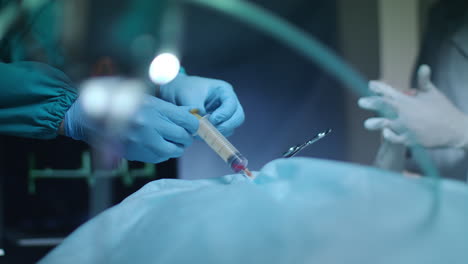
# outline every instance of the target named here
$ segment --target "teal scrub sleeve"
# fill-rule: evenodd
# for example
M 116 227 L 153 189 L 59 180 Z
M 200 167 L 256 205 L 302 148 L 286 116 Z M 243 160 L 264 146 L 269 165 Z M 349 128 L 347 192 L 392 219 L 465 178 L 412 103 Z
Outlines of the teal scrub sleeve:
M 58 130 L 66 112 L 77 98 L 77 92 L 69 78 L 61 71 L 46 64 L 35 62 L 16 62 L 14 63 L 0 63 L 0 134 L 7 135 L 13 135 L 22 137 L 42 139 L 51 139 L 57 136 Z

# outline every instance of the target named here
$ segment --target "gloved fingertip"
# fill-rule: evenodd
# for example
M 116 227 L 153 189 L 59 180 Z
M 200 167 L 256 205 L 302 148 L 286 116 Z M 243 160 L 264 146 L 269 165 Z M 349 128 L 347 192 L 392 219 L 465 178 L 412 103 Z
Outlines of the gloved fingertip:
M 431 70 L 429 66 L 424 64 L 420 66 L 418 70 L 418 88 L 422 90 L 427 90 L 431 89 Z
M 393 142 L 393 135 L 389 129 L 386 128 L 382 130 L 382 136 L 386 139 Z
M 199 115 L 204 116 L 208 114 L 205 108 L 200 106 L 196 106 L 198 107 L 192 107 L 192 109 L 197 109 L 199 114 Z
M 194 140 L 194 137 L 191 137 L 191 140 L 187 142 L 184 144 L 184 148 L 186 148 L 192 145 Z
M 382 132 L 382 134 L 383 138 L 393 143 L 398 144 L 404 144 L 405 141 L 403 136 L 399 135 L 398 135 L 390 129 L 388 128 L 384 128 Z
M 200 124 L 198 119 L 194 117 L 195 118 L 191 120 L 191 124 L 190 127 L 187 128 L 187 132 L 188 131 L 190 135 L 195 135 L 197 132 L 199 128 L 199 124 Z
M 184 109 L 182 110 L 188 113 L 189 114 L 183 117 L 185 121 L 181 123 L 183 123 L 183 127 L 192 135 L 196 133 L 199 127 L 199 121 L 196 115 L 192 114 L 191 111 L 195 108 L 191 107 L 184 106 L 180 108 Z M 197 114 L 201 115 L 200 113 Z
M 359 107 L 366 109 L 368 109 L 370 106 L 370 102 L 368 97 L 362 97 L 364 98 L 360 98 L 357 103 Z
M 370 125 L 370 120 L 368 119 L 364 121 L 364 127 L 368 130 L 373 130 L 371 129 L 372 127 L 371 123 Z
M 233 135 L 234 134 L 234 130 L 230 130 L 228 131 L 224 131 L 226 132 L 222 133 L 225 137 L 229 137 Z
M 381 87 L 382 83 L 378 81 L 374 81 L 374 80 L 369 82 L 369 90 L 373 92 L 377 92 L 381 89 L 378 89 Z
M 431 70 L 429 66 L 425 64 L 423 64 L 419 67 L 418 72 L 420 76 L 430 76 L 431 72 Z
M 377 130 L 382 129 L 389 125 L 389 121 L 387 119 L 381 118 L 370 118 L 364 121 L 364 127 L 369 130 Z
M 221 123 L 221 119 L 220 121 L 221 118 L 216 114 L 211 114 L 209 118 L 210 123 L 216 126 L 217 125 Z
M 375 123 L 371 120 L 373 119 L 367 119 L 369 120 L 365 120 L 364 125 L 364 127 L 368 130 L 372 130 L 370 131 L 376 130 L 375 125 Z
M 385 85 L 386 84 L 380 81 L 375 80 L 371 80 L 370 82 L 369 80 L 369 89 L 372 90 L 378 89 Z

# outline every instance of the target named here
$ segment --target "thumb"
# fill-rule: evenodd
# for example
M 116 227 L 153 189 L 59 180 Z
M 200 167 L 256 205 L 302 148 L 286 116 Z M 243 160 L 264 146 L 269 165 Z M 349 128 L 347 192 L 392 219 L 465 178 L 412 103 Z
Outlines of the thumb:
M 420 66 L 417 73 L 418 81 L 418 88 L 422 91 L 428 91 L 434 88 L 434 86 L 431 80 L 431 70 L 429 66 L 424 64 Z
M 194 110 L 194 109 L 198 110 L 198 114 L 202 116 L 205 116 L 207 113 L 205 106 L 202 104 L 190 104 L 190 106 L 188 107 L 190 110 Z

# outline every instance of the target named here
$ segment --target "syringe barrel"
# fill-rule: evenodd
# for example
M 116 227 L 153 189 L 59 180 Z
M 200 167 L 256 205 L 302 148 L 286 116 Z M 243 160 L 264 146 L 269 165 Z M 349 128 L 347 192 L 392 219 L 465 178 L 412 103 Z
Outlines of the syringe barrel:
M 214 127 L 208 119 L 209 116 L 205 116 L 199 119 L 199 128 L 196 134 L 201 137 L 227 164 L 236 172 L 240 172 L 246 168 L 248 162 L 246 158 L 242 156 L 238 150 Z
M 233 171 L 237 173 L 243 171 L 247 168 L 248 162 L 248 160 L 238 152 L 237 152 L 228 159 L 228 163 L 230 167 Z

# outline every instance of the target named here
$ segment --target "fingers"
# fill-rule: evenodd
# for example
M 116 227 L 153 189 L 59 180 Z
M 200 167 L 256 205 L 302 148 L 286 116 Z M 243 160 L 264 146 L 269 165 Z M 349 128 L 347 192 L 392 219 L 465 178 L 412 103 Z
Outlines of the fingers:
M 245 118 L 244 111 L 241 105 L 239 104 L 236 111 L 232 117 L 226 121 L 216 126 L 219 131 L 225 136 L 228 137 L 233 134 L 234 130 L 238 127 L 244 122 Z
M 140 160 L 143 159 L 147 160 L 152 163 L 157 163 L 165 161 L 171 158 L 177 158 L 182 156 L 184 152 L 184 148 L 173 143 L 166 141 L 162 140 L 158 140 L 156 144 L 150 144 L 145 147 L 149 150 L 147 154 L 140 158 Z
M 162 141 L 155 147 L 153 147 L 153 152 L 157 155 L 161 157 L 176 158 L 177 158 L 183 155 L 184 151 L 185 148 L 171 142 L 166 141 Z
M 172 123 L 173 122 L 168 122 L 165 124 L 158 124 L 157 130 L 161 136 L 165 140 L 175 144 L 184 148 L 185 148 L 191 145 L 193 141 L 193 138 L 191 134 L 186 130 L 184 128 Z
M 359 99 L 358 101 L 358 105 L 362 108 L 368 110 L 379 111 L 387 105 L 387 104 L 383 99 L 382 97 L 376 96 L 371 96 L 369 97 L 364 97 Z
M 377 81 L 370 81 L 369 84 L 369 88 L 370 90 L 378 95 L 393 99 L 396 98 L 402 94 L 400 92 L 389 85 L 385 83 Z
M 138 161 L 152 163 L 157 163 L 165 161 L 171 158 L 176 158 L 181 156 L 184 151 L 184 147 L 180 145 L 167 141 L 160 135 L 156 133 L 149 131 L 144 131 L 144 136 L 141 134 L 137 136 L 132 137 L 127 140 L 125 146 L 125 152 L 124 157 L 129 160 L 133 160 Z
M 361 98 L 358 100 L 358 104 L 361 108 L 378 112 L 382 115 L 388 118 L 396 118 L 398 113 L 397 112 L 397 107 L 396 102 L 389 100 L 386 99 L 379 96 L 371 96 L 369 97 L 365 97 Z
M 407 143 L 407 139 L 405 135 L 406 134 L 397 135 L 395 132 L 388 128 L 384 128 L 382 134 L 384 138 L 385 139 L 395 144 L 405 144 Z
M 195 134 L 198 129 L 199 123 L 196 117 L 189 112 L 194 107 L 181 106 L 177 106 L 171 103 L 169 103 L 154 97 L 149 97 L 150 104 L 148 107 L 152 108 L 152 112 L 156 115 L 159 112 L 166 118 L 175 124 L 187 130 L 191 134 Z
M 194 108 L 190 107 L 176 107 L 176 109 L 172 114 L 168 114 L 169 119 L 175 124 L 183 128 L 189 132 L 191 134 L 195 134 L 197 131 L 199 126 L 199 122 L 197 118 L 192 114 L 191 115 L 190 110 Z
M 383 129 L 391 126 L 392 121 L 389 120 L 385 118 L 368 118 L 364 123 L 364 127 L 369 130 L 373 131 L 377 130 L 381 130 Z
M 232 118 L 235 113 L 240 106 L 238 99 L 233 90 L 230 84 L 220 81 L 217 88 L 213 89 L 211 97 L 208 101 L 214 102 L 218 102 L 219 105 L 213 105 L 209 108 L 215 108 L 211 115 L 209 120 L 212 124 L 216 126 Z
M 185 148 L 191 145 L 193 141 L 192 135 L 198 130 L 199 122 L 195 116 L 190 113 L 190 107 L 182 107 L 174 106 L 168 111 L 170 112 L 165 112 L 165 117 L 169 120 L 161 120 L 154 126 L 157 126 L 157 129 L 160 134 L 165 140 Z
M 384 118 L 370 118 L 364 122 L 365 128 L 372 131 L 378 130 L 382 130 L 382 134 L 385 139 L 393 143 L 398 144 L 408 144 L 409 140 L 408 139 L 408 133 L 403 132 L 407 130 L 397 121 Z
M 157 158 L 166 160 L 170 158 L 174 158 L 179 157 L 183 154 L 185 148 L 191 144 L 193 140 L 192 136 L 187 133 L 183 128 L 177 126 L 169 121 L 164 122 L 163 120 L 160 120 L 158 127 L 151 131 L 147 131 L 144 142 L 140 141 L 139 144 L 143 144 L 143 146 L 151 152 L 155 159 Z
M 417 74 L 418 78 L 418 88 L 424 91 L 427 91 L 433 88 L 433 85 L 431 81 L 431 70 L 429 66 L 427 65 L 421 65 L 418 70 Z

